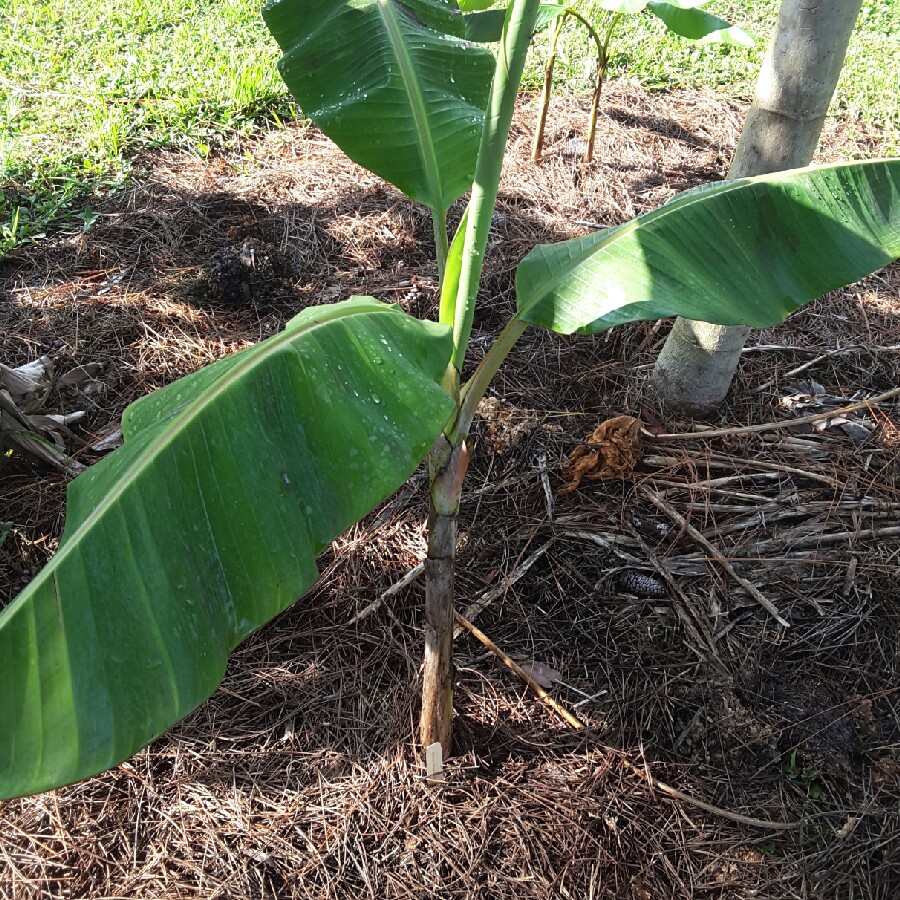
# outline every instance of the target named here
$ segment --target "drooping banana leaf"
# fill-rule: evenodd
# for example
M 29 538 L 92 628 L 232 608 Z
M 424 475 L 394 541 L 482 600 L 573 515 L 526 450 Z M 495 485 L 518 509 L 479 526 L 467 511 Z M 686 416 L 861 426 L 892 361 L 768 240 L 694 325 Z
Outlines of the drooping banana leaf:
M 776 324 L 809 301 L 870 274 L 900 257 L 900 159 L 891 159 L 808 168 L 721 183 L 685 192 L 664 206 L 623 225 L 570 241 L 536 247 L 521 263 L 516 276 L 518 318 L 557 332 L 592 334 L 626 322 L 678 316 L 724 325 L 743 324 L 759 328 Z
M 353 298 L 343 303 L 309 309 L 292 320 L 283 333 L 231 356 L 134 403 L 123 418 L 124 445 L 71 483 L 65 536 L 50 563 L 0 615 L 0 798 L 32 793 L 91 776 L 127 758 L 206 699 L 221 681 L 229 653 L 243 638 L 292 603 L 317 578 L 316 557 L 328 543 L 397 488 L 423 459 L 454 407 L 439 385 L 452 351 L 449 328 L 417 320 L 371 298 Z
M 265 21 L 284 53 L 278 67 L 285 82 L 306 113 L 350 158 L 395 185 L 409 196 L 442 214 L 471 184 L 495 59 L 487 49 L 466 41 L 463 15 L 445 0 L 270 0 L 263 9 Z
M 690 4 L 690 0 L 659 0 L 651 0 L 647 4 L 647 9 L 663 21 L 667 28 L 674 33 L 686 38 L 704 43 L 721 43 L 747 47 L 753 47 L 755 42 L 752 36 L 743 29 Z

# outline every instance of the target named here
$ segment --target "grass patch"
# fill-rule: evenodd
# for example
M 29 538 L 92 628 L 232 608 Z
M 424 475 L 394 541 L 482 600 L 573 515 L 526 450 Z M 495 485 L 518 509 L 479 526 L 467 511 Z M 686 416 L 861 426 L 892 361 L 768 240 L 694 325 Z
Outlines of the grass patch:
M 6 0 L 0 15 L 0 253 L 41 234 L 53 223 L 90 227 L 93 195 L 113 190 L 129 176 L 129 161 L 140 148 L 178 145 L 202 156 L 241 135 L 298 114 L 276 72 L 277 49 L 261 19 L 258 0 L 131 0 L 117 5 L 101 0 Z M 635 75 L 647 89 L 703 84 L 739 96 L 750 96 L 768 36 L 777 14 L 778 0 L 713 1 L 710 10 L 752 31 L 760 41 L 754 50 L 695 44 L 667 34 L 658 19 L 647 14 L 631 17 L 621 30 L 613 52 L 613 75 Z M 892 0 L 865 0 L 836 97 L 835 110 L 900 129 L 897 97 L 900 86 L 900 4 Z M 586 94 L 590 86 L 590 64 L 584 32 L 570 27 L 557 70 L 560 89 Z M 539 37 L 526 76 L 527 89 L 540 84 L 545 37 Z
M 109 4 L 103 0 L 10 0 L 0 15 L 0 132 L 0 251 L 41 233 L 52 220 L 80 215 L 87 227 L 91 195 L 119 185 L 129 172 L 129 159 L 138 149 L 150 146 L 180 146 L 204 155 L 236 134 L 254 131 L 262 122 L 296 114 L 274 67 L 278 52 L 260 17 L 258 0 L 131 0 L 126 4 Z

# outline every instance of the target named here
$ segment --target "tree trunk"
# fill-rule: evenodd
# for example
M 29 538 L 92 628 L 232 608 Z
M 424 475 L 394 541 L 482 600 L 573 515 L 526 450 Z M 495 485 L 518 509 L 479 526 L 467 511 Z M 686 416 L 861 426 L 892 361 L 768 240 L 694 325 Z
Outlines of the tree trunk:
M 862 0 L 782 0 L 778 20 L 758 79 L 755 98 L 746 119 L 727 179 L 735 179 L 807 166 L 812 159 L 843 64 L 849 40 Z M 656 395 L 671 409 L 697 415 L 712 413 L 728 392 L 749 329 L 743 326 L 723 326 L 678 319 L 658 358 L 651 381 Z

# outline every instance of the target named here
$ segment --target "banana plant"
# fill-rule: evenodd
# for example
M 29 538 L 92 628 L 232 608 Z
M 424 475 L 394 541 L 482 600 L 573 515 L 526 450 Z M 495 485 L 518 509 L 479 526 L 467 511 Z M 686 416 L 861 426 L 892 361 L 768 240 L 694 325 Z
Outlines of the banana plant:
M 91 776 L 125 759 L 202 703 L 221 681 L 228 655 L 239 642 L 290 604 L 317 579 L 316 557 L 331 540 L 378 505 L 427 458 L 430 506 L 425 599 L 425 661 L 421 739 L 450 751 L 453 592 L 457 515 L 469 452 L 467 439 L 478 402 L 506 356 L 529 325 L 561 333 L 595 334 L 619 324 L 677 314 L 725 324 L 773 325 L 820 294 L 875 271 L 900 256 L 900 160 L 823 167 L 717 184 L 684 193 L 665 206 L 628 223 L 570 241 L 534 248 L 516 272 L 517 312 L 464 384 L 461 377 L 515 96 L 540 5 L 536 0 L 513 0 L 506 13 L 496 63 L 465 39 L 465 22 L 454 0 L 274 0 L 263 13 L 282 50 L 281 73 L 304 109 L 351 156 L 433 210 L 437 257 L 441 259 L 444 211 L 469 186 L 468 211 L 445 255 L 439 322 L 421 321 L 367 296 L 304 310 L 274 336 L 141 399 L 125 410 L 124 445 L 70 483 L 65 533 L 51 562 L 0 616 L 0 798 L 35 793 Z
M 647 11 L 658 18 L 671 33 L 701 43 L 719 43 L 745 47 L 754 46 L 754 38 L 743 29 L 701 9 L 710 0 L 592 0 L 583 14 L 579 9 L 577 0 L 556 0 L 540 4 L 536 28 L 550 23 L 549 45 L 538 119 L 532 146 L 532 160 L 541 161 L 545 127 L 548 113 L 559 38 L 568 20 L 578 23 L 587 31 L 596 51 L 595 65 L 596 69 L 583 162 L 588 163 L 593 159 L 599 103 L 609 67 L 611 43 L 624 17 Z M 487 0 L 459 0 L 460 9 L 467 11 L 467 33 L 471 40 L 487 42 L 498 41 L 502 32 L 504 17 L 503 9 L 488 9 L 493 4 Z

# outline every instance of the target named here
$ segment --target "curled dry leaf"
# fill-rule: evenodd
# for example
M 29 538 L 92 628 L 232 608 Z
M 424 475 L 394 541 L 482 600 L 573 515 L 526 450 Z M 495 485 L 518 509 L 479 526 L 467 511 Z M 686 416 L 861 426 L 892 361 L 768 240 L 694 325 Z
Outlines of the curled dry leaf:
M 844 839 L 850 836 L 856 829 L 861 819 L 860 817 L 849 816 L 843 826 L 839 829 L 835 831 L 835 837 L 839 839 Z
M 816 409 L 820 409 L 835 398 L 831 397 L 820 383 L 813 380 L 804 380 L 792 384 L 786 388 L 783 395 L 779 401 L 780 405 L 795 412 L 799 415 Z
M 635 467 L 643 459 L 643 451 L 640 420 L 628 415 L 621 415 L 601 423 L 571 455 L 569 465 L 561 471 L 561 476 L 569 482 L 559 493 L 565 495 L 575 490 L 583 479 L 626 478 L 632 474 Z
M 868 440 L 876 429 L 875 422 L 851 414 L 833 417 L 823 421 L 816 431 L 834 430 L 839 429 L 857 443 Z
M 87 383 L 96 382 L 98 376 L 104 371 L 104 364 L 99 362 L 95 362 L 75 367 L 67 372 L 58 379 L 57 386 L 81 386 Z
M 812 380 L 805 380 L 793 384 L 786 388 L 786 393 L 779 401 L 780 405 L 788 409 L 796 416 L 803 416 L 820 411 L 824 412 L 851 404 L 860 399 L 859 393 L 849 397 L 845 397 L 829 394 L 821 384 Z M 790 430 L 796 433 L 807 433 L 842 432 L 858 443 L 868 440 L 876 429 L 876 425 L 871 419 L 861 415 L 852 413 L 825 417 L 816 422 L 804 425 L 790 426 Z

